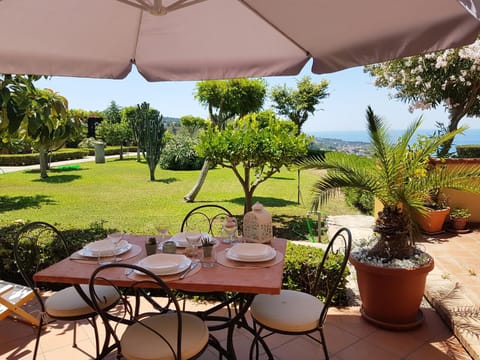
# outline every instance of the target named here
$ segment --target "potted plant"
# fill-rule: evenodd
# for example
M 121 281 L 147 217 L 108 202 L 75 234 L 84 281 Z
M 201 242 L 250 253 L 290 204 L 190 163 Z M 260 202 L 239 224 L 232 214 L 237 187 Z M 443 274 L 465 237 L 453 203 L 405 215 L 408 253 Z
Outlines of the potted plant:
M 447 171 L 441 166 L 430 166 L 429 156 L 441 145 L 466 129 L 464 128 L 443 134 L 420 138 L 412 144 L 413 136 L 421 124 L 421 119 L 415 120 L 398 140 L 390 141 L 385 123 L 368 107 L 366 116 L 368 129 L 372 147 L 372 155 L 367 157 L 339 152 L 329 152 L 322 158 L 309 158 L 301 162 L 300 167 L 325 170 L 313 188 L 314 195 L 313 208 L 315 209 L 339 193 L 342 188 L 356 189 L 373 195 L 383 206 L 375 221 L 373 241 L 357 244 L 350 256 L 350 261 L 355 268 L 362 304 L 361 313 L 366 319 L 380 326 L 393 329 L 408 329 L 420 324 L 423 318 L 419 308 L 423 295 L 427 273 L 433 269 L 434 263 L 433 258 L 416 247 L 415 243 L 421 236 L 416 215 L 425 213 L 429 210 L 424 200 L 431 198 L 431 189 L 452 189 L 480 192 L 480 188 L 472 185 L 471 179 L 480 177 L 480 166 L 465 168 L 457 168 Z
M 150 255 L 155 254 L 157 249 L 157 242 L 155 237 L 149 237 L 146 241 L 145 245 L 147 256 Z
M 470 211 L 468 209 L 464 208 L 456 208 L 451 211 L 450 216 L 450 221 L 451 219 L 453 229 L 459 231 L 466 230 L 466 228 L 467 222 L 471 215 Z
M 429 190 L 426 200 L 425 199 L 426 212 L 416 214 L 416 221 L 423 232 L 430 235 L 442 233 L 444 230 L 444 225 L 450 212 L 450 208 L 447 204 L 447 200 L 444 194 L 440 190 L 439 188 Z

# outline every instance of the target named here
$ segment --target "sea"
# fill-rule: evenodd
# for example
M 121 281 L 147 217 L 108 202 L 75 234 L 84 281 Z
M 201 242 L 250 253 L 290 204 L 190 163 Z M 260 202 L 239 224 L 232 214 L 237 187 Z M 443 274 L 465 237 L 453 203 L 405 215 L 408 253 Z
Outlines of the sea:
M 307 134 L 315 136 L 315 138 L 320 138 L 337 139 L 352 142 L 360 142 L 369 143 L 370 141 L 367 131 L 363 130 L 354 130 L 350 131 L 320 131 L 310 132 Z M 467 129 L 464 133 L 457 135 L 454 139 L 454 145 L 480 144 L 480 128 Z M 392 141 L 396 139 L 404 133 L 405 129 L 399 129 L 397 130 L 390 130 L 389 135 Z M 416 135 L 425 135 L 427 136 L 431 135 L 436 131 L 433 129 L 421 129 L 417 131 Z M 413 137 L 415 140 L 416 136 Z

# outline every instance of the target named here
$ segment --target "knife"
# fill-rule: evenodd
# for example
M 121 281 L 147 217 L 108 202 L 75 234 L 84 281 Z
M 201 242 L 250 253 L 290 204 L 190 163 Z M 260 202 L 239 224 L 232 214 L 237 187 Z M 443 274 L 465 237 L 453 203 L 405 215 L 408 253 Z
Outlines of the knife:
M 195 268 L 198 264 L 199 263 L 194 263 L 192 262 L 189 268 L 183 273 L 181 275 L 179 278 L 180 280 L 184 279 L 187 274 Z

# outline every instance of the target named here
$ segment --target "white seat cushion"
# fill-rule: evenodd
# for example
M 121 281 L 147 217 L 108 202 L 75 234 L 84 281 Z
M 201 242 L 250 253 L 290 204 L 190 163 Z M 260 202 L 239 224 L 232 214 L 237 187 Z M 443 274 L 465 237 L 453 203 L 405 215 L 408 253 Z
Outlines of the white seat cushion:
M 172 352 L 165 342 L 161 337 L 139 323 L 135 323 L 126 329 L 121 338 L 121 347 L 122 355 L 127 359 L 134 360 L 157 359 L 155 360 L 168 359 L 172 359 Z M 189 314 L 182 314 L 182 350 L 181 359 L 188 359 L 201 352 L 208 342 L 209 334 L 206 323 L 196 316 Z M 160 314 L 143 319 L 141 322 L 154 329 L 164 336 L 175 350 L 177 345 L 177 315 L 172 313 L 167 314 Z
M 74 287 L 70 286 L 55 293 L 45 300 L 45 305 L 46 311 L 50 316 L 58 318 L 65 317 L 76 317 L 96 313 L 82 298 Z M 119 298 L 118 292 L 113 287 L 109 286 L 97 285 L 95 288 L 99 298 L 103 300 L 102 307 L 107 307 L 115 303 Z M 80 285 L 83 292 L 90 298 L 88 285 Z
M 318 327 L 320 314 L 324 306 L 323 302 L 317 298 L 309 294 L 301 292 L 289 290 L 282 290 L 279 295 L 266 295 L 262 294 L 255 297 L 251 305 L 251 315 L 259 323 L 271 328 L 291 332 L 301 332 L 315 329 Z

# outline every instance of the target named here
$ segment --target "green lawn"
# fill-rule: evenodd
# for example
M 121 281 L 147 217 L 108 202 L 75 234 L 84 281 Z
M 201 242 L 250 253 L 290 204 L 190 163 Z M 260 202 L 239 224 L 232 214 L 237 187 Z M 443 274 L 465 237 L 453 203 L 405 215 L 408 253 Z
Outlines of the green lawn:
M 154 228 L 155 220 L 161 215 L 171 216 L 172 232 L 178 231 L 184 215 L 192 208 L 201 204 L 214 203 L 225 206 L 236 215 L 243 215 L 243 193 L 239 183 L 231 170 L 219 168 L 211 170 L 201 191 L 194 204 L 184 202 L 183 197 L 192 187 L 197 179 L 199 171 L 171 171 L 156 169 L 157 182 L 150 182 L 147 164 L 136 162 L 133 157 L 125 160 L 108 160 L 104 165 L 91 162 L 79 164 L 79 169 L 59 171 L 50 171 L 48 179 L 40 179 L 38 171 L 28 171 L 0 174 L 0 225 L 4 226 L 16 220 L 32 221 L 41 220 L 56 224 L 61 229 L 87 227 L 94 222 L 104 222 L 105 227 L 123 231 L 148 234 L 155 232 Z M 309 208 L 311 187 L 316 178 L 314 171 L 301 171 L 301 192 L 303 200 L 301 204 L 297 204 L 297 172 L 285 170 L 260 185 L 256 191 L 254 200 L 262 202 L 269 212 L 273 215 L 276 229 L 289 226 L 296 222 L 304 223 L 304 218 Z M 329 214 L 354 214 L 358 212 L 344 204 L 343 199 L 332 201 L 322 212 Z

